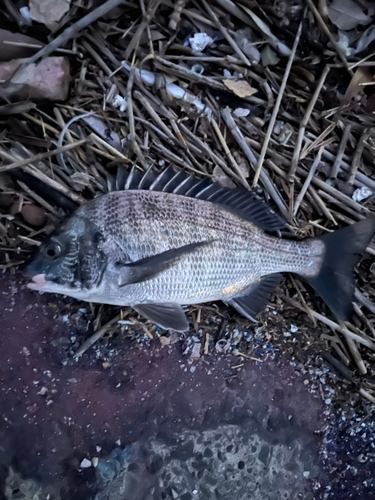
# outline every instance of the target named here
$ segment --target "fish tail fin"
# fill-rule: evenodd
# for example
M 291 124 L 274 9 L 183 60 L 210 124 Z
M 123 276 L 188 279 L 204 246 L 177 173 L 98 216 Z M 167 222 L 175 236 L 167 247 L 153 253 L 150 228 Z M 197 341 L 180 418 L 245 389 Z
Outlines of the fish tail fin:
M 312 278 L 306 277 L 307 281 L 323 299 L 332 311 L 338 318 L 346 321 L 350 319 L 353 311 L 353 300 L 355 284 L 353 272 L 362 255 L 365 251 L 375 232 L 375 217 L 371 217 L 347 227 L 325 235 L 317 239 L 324 243 L 324 255 L 322 264 L 318 275 Z

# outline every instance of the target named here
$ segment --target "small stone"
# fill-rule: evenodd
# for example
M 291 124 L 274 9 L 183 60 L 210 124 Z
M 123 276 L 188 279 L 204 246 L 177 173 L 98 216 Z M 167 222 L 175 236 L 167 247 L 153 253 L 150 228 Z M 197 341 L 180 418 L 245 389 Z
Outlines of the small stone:
M 304 478 L 309 479 L 310 475 L 310 471 L 304 471 L 303 474 Z
M 31 204 L 25 204 L 22 208 L 21 213 L 25 221 L 29 224 L 34 227 L 42 227 L 46 224 L 47 218 L 46 213 L 44 209 L 35 205 Z
M 85 458 L 81 461 L 80 466 L 80 468 L 84 469 L 89 468 L 92 466 L 92 462 L 86 458 Z
M 193 345 L 191 354 L 190 358 L 193 359 L 198 359 L 200 358 L 201 344 L 202 343 L 198 342 Z
M 96 468 L 99 462 L 99 458 L 97 457 L 93 457 L 91 460 L 93 467 L 95 467 Z
M 161 336 L 160 335 L 159 340 L 162 346 L 166 346 L 170 344 L 170 338 L 166 336 Z

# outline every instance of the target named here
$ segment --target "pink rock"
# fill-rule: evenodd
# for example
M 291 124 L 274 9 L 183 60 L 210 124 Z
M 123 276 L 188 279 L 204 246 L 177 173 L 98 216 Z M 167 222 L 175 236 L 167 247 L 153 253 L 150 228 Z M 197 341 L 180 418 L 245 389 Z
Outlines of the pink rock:
M 0 63 L 0 70 L 1 92 L 4 97 L 14 100 L 33 99 L 37 100 L 42 99 L 47 99 L 53 101 L 62 101 L 66 99 L 68 95 L 70 79 L 70 67 L 68 59 L 64 57 L 47 57 L 37 64 L 30 64 L 19 71 L 15 73 L 16 69 L 26 60 L 22 59 L 14 59 L 10 61 Z M 9 78 L 11 78 L 10 82 L 5 83 Z

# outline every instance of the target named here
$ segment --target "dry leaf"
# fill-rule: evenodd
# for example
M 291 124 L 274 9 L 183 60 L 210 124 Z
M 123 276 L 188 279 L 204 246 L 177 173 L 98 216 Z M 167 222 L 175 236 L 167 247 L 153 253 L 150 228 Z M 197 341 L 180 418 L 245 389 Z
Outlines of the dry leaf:
M 268 25 L 260 18 L 253 12 L 248 8 L 245 5 L 240 6 L 244 9 L 247 14 L 251 17 L 254 22 L 258 27 L 264 34 L 268 39 L 269 43 L 277 50 L 278 50 L 280 54 L 287 57 L 291 54 L 291 50 L 272 33 Z
M 344 30 L 350 30 L 356 28 L 360 24 L 366 25 L 371 21 L 371 17 L 367 16 L 362 10 L 354 1 L 350 0 L 334 0 L 328 8 L 329 10 L 329 18 L 333 24 L 335 24 L 339 29 Z
M 247 81 L 243 80 L 234 81 L 234 80 L 225 79 L 223 82 L 228 89 L 232 90 L 232 92 L 238 96 L 238 97 L 243 98 L 249 97 L 259 91 L 250 86 L 250 85 Z
M 353 76 L 342 101 L 342 105 L 347 105 L 351 100 L 354 97 L 362 90 L 363 90 L 363 86 L 359 85 L 362 83 L 365 83 L 373 81 L 373 75 L 368 67 L 359 67 Z
M 231 180 L 219 166 L 215 166 L 214 170 L 213 171 L 213 180 L 218 183 L 222 186 L 225 187 L 232 188 L 236 187 L 232 180 Z
M 359 40 L 358 40 L 355 48 L 354 53 L 357 54 L 361 52 L 367 48 L 375 39 L 375 26 L 373 25 L 364 31 Z
M 262 65 L 265 67 L 271 65 L 276 65 L 280 60 L 280 59 L 277 55 L 271 48 L 268 44 L 264 47 L 264 48 L 261 53 L 261 57 Z
M 52 30 L 55 26 L 69 10 L 70 6 L 70 0 L 30 0 L 29 6 L 30 10 L 30 17 L 35 21 L 41 23 L 45 25 Z

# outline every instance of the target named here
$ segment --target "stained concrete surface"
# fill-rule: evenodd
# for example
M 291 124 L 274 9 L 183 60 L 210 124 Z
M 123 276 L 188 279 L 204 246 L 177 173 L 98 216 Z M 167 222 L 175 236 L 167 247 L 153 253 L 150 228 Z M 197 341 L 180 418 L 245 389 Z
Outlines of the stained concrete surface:
M 157 339 L 148 346 L 123 341 L 114 349 L 103 347 L 101 352 L 111 358 L 106 364 L 93 348 L 75 362 L 72 357 L 72 344 L 87 334 L 87 321 L 67 321 L 70 315 L 79 315 L 77 304 L 68 299 L 29 292 L 20 277 L 7 273 L 0 277 L 0 499 L 84 499 L 107 500 L 210 499 L 233 500 L 320 499 L 373 498 L 373 461 L 355 459 L 361 451 L 360 441 L 350 437 L 350 418 L 343 424 L 310 383 L 286 361 L 271 355 L 259 362 L 248 359 L 239 373 L 232 368 L 239 360 L 231 356 L 207 356 L 193 363 L 186 359 L 180 342 L 164 348 Z

